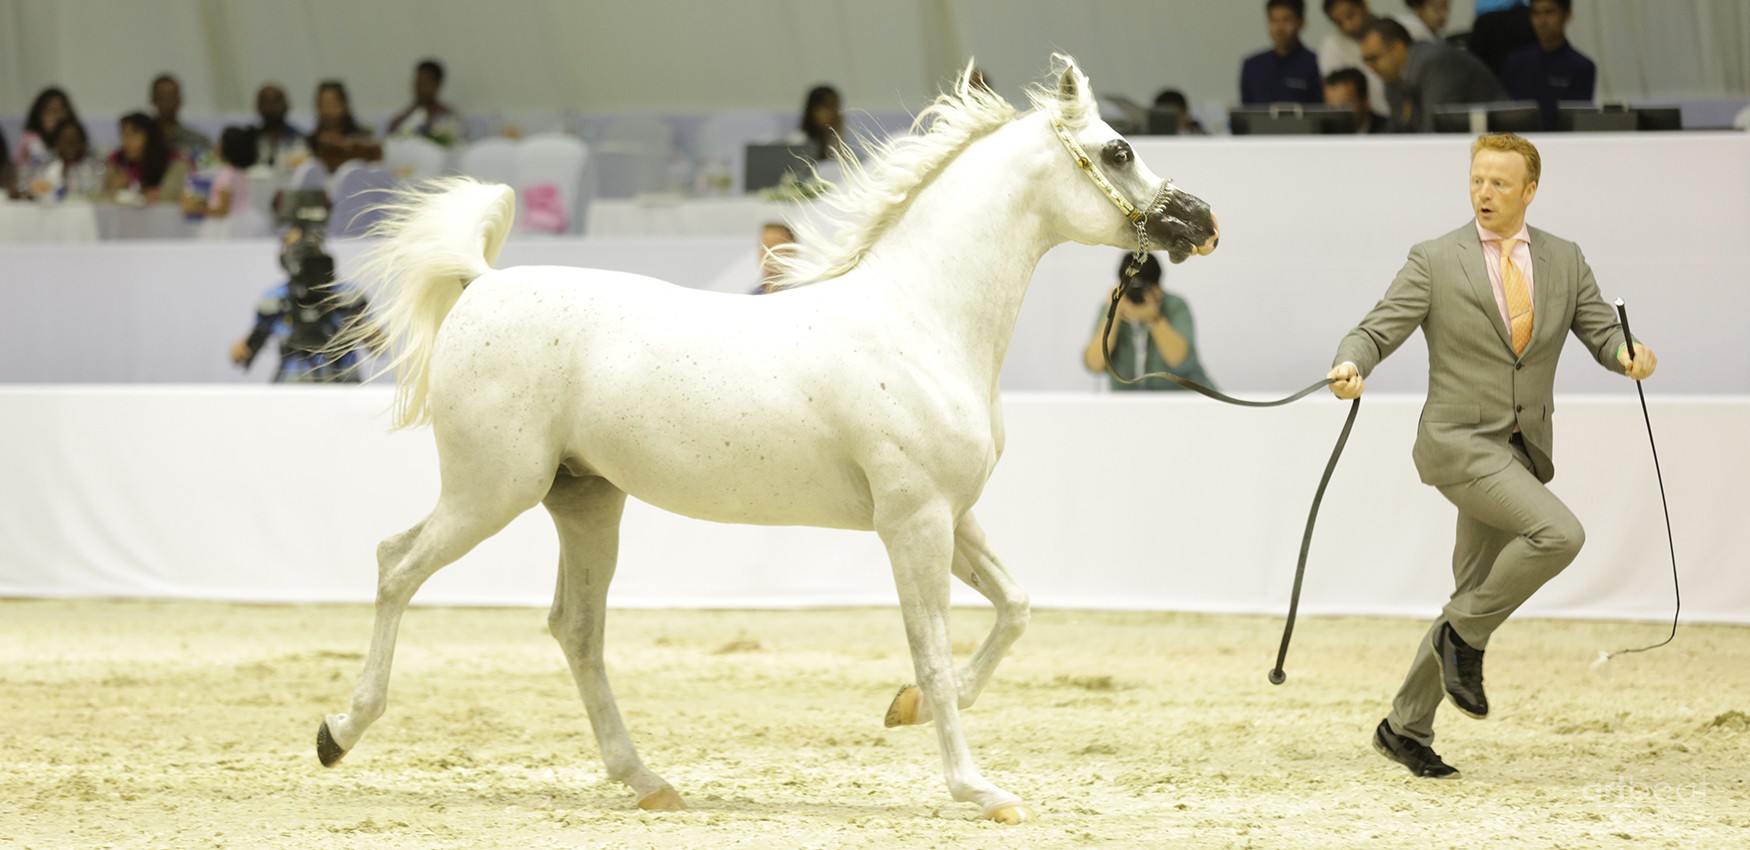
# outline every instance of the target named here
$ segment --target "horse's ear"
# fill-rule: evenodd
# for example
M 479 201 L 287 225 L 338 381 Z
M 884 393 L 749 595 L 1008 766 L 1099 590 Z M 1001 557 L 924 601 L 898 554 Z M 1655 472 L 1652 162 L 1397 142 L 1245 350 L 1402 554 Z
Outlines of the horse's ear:
M 1081 95 L 1080 85 L 1078 81 L 1079 73 L 1072 62 L 1065 67 L 1061 74 L 1058 86 L 1058 96 L 1066 104 L 1080 103 Z
M 1059 114 L 1073 126 L 1078 126 L 1090 116 L 1098 113 L 1088 80 L 1071 57 L 1065 54 L 1053 54 L 1054 65 L 1059 69 L 1059 78 L 1056 88 Z

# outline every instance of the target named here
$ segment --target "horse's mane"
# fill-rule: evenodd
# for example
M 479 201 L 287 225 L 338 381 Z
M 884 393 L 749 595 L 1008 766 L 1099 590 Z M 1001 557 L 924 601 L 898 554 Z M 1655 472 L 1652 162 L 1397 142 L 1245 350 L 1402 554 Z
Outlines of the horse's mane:
M 856 266 L 876 241 L 898 219 L 919 190 L 974 141 L 990 133 L 1017 117 L 1017 109 L 991 90 L 969 83 L 973 66 L 969 63 L 954 85 L 914 118 L 910 134 L 885 141 L 861 139 L 873 164 L 864 166 L 846 152 L 840 157 L 841 183 L 814 202 L 821 213 L 818 221 L 796 221 L 797 242 L 773 251 L 779 273 L 777 288 L 797 287 L 842 275 Z M 1029 97 L 1040 107 L 1055 99 L 1030 90 Z

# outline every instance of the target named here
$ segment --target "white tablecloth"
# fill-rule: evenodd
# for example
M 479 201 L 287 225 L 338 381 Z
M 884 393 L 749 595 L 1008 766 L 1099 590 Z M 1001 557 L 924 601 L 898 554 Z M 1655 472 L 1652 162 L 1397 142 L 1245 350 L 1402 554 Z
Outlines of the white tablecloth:
M 761 225 L 772 221 L 787 222 L 812 213 L 809 205 L 766 201 L 756 196 L 721 198 L 679 198 L 595 199 L 590 201 L 586 219 L 585 234 L 592 237 L 605 236 L 745 236 L 751 241 L 756 239 Z
M 81 202 L 46 204 L 31 202 L 7 202 L 0 205 L 0 243 L 44 243 L 93 242 L 101 240 L 153 240 L 194 238 L 197 225 L 187 221 L 175 205 L 162 204 L 140 208 Z

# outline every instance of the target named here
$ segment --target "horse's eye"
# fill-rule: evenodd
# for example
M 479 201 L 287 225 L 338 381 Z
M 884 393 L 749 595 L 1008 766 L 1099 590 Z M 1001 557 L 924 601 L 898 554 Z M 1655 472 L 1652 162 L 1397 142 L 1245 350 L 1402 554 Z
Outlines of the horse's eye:
M 1117 167 L 1128 165 L 1134 159 L 1134 154 L 1128 143 L 1123 140 L 1119 139 L 1108 143 L 1103 153 L 1103 157 L 1107 164 Z

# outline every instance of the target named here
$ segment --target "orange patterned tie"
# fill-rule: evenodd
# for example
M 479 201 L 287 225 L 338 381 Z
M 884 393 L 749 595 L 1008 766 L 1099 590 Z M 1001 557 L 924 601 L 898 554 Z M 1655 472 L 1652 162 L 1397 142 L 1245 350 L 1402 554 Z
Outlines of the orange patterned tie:
M 1533 306 L 1531 297 L 1521 271 L 1511 258 L 1517 239 L 1503 239 L 1501 245 L 1500 274 L 1510 321 L 1512 343 L 1516 354 L 1523 354 L 1531 338 L 1533 323 Z

